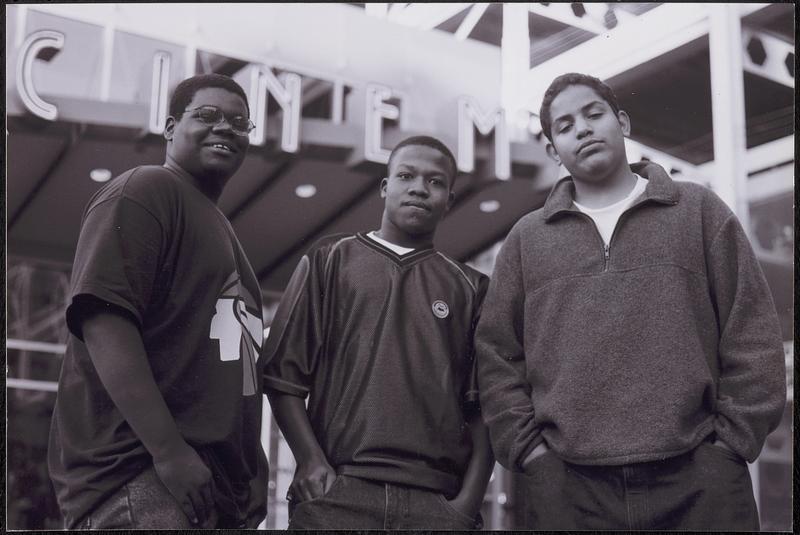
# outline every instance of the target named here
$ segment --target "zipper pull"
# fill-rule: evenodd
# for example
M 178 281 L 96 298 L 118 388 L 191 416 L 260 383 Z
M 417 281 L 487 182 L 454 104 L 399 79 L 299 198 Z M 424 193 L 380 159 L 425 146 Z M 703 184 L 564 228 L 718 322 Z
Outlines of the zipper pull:
M 609 262 L 610 253 L 609 248 L 610 250 L 609 244 L 604 244 L 604 260 L 605 262 L 604 267 L 604 271 L 607 271 Z

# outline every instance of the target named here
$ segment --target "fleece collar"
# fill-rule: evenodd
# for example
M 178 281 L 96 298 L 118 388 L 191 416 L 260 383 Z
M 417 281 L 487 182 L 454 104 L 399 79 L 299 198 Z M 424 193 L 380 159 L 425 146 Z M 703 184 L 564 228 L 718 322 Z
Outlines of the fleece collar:
M 632 171 L 649 181 L 645 191 L 636 204 L 648 201 L 653 201 L 664 204 L 673 205 L 678 202 L 680 195 L 678 187 L 662 167 L 651 162 L 641 162 L 629 165 Z M 544 205 L 543 214 L 547 222 L 567 211 L 574 211 L 574 183 L 572 177 L 568 176 L 556 182 Z

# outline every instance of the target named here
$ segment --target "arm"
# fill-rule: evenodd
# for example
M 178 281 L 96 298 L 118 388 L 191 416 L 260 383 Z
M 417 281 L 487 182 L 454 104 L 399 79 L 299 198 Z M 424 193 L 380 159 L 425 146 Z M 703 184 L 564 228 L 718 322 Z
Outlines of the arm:
M 276 420 L 296 460 L 297 465 L 292 483 L 290 487 L 290 494 L 300 501 L 306 501 L 322 495 L 327 492 L 336 477 L 336 473 L 327 460 L 313 432 L 303 399 L 295 395 L 284 393 L 271 389 L 266 392 Z
M 210 471 L 181 435 L 153 375 L 139 328 L 152 297 L 158 277 L 165 268 L 160 262 L 166 242 L 172 239 L 169 229 L 156 215 L 172 208 L 171 195 L 149 170 L 134 170 L 125 186 L 125 194 L 112 194 L 88 205 L 81 227 L 72 273 L 71 302 L 66 312 L 66 320 L 71 333 L 83 342 L 100 381 L 117 409 L 152 457 L 156 473 L 189 518 L 196 523 L 205 521 L 213 506 Z M 132 177 L 141 172 L 141 180 Z
M 95 306 L 94 312 L 87 315 L 82 324 L 84 340 L 93 364 L 103 385 L 118 409 L 152 457 L 157 475 L 180 504 L 186 515 L 195 523 L 204 523 L 214 506 L 211 490 L 211 473 L 194 449 L 183 439 L 157 386 L 148 362 L 142 339 L 135 323 L 128 315 L 115 307 L 106 307 L 98 310 Z
M 523 459 L 543 440 L 534 419 L 534 409 L 531 397 L 531 387 L 528 381 L 524 347 L 524 310 L 525 290 L 522 279 L 519 226 L 515 226 L 498 254 L 495 268 L 483 306 L 475 337 L 476 355 L 481 406 L 484 419 L 489 429 L 492 447 L 499 463 L 513 471 L 521 471 Z
M 264 356 L 267 360 L 264 370 L 263 383 L 277 422 L 287 441 L 297 462 L 294 478 L 288 493 L 298 500 L 305 501 L 322 495 L 330 488 L 336 475 L 325 456 L 313 431 L 304 402 L 305 397 L 309 394 L 317 360 L 321 351 L 320 339 L 323 328 L 322 297 L 324 293 L 320 266 L 327 258 L 324 251 L 320 254 L 314 254 L 313 248 L 300 261 L 287 285 L 271 326 L 269 336 L 264 346 Z
M 473 518 L 479 513 L 494 464 L 494 457 L 490 444 L 488 430 L 477 412 L 468 422 L 472 443 L 472 453 L 463 480 L 461 489 L 458 495 L 450 502 L 455 508 Z
M 711 294 L 718 317 L 720 336 L 718 349 L 719 374 L 717 396 L 717 415 L 714 425 L 717 437 L 744 458 L 751 462 L 757 458 L 767 435 L 779 422 L 786 403 L 785 363 L 779 324 L 769 288 L 748 239 L 735 216 L 730 214 L 719 229 L 707 249 L 707 264 Z

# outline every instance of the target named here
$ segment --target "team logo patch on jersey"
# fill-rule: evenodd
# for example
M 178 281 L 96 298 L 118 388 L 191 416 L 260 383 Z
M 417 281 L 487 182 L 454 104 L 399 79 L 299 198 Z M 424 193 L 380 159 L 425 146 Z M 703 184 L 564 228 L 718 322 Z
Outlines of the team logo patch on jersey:
M 449 307 L 443 300 L 437 300 L 432 303 L 432 310 L 435 316 L 442 319 L 446 318 L 449 314 Z

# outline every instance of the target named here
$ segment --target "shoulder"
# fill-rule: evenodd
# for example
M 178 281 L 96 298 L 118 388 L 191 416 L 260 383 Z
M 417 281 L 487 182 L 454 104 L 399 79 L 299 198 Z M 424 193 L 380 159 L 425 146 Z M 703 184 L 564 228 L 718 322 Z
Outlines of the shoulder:
M 181 181 L 176 174 L 163 166 L 148 165 L 134 168 L 126 182 L 124 190 L 124 195 L 129 198 L 142 201 L 154 201 L 174 198 L 180 195 L 183 189 Z
M 445 253 L 437 250 L 437 255 L 444 263 L 450 269 L 459 277 L 471 287 L 474 292 L 479 292 L 484 286 L 488 284 L 489 277 L 481 272 L 465 264 L 454 259 Z
M 713 195 L 713 191 L 707 186 L 694 182 L 682 180 L 671 179 L 674 186 L 679 192 L 682 200 L 685 196 L 690 199 L 702 199 L 710 194 Z
M 175 176 L 164 167 L 151 165 L 132 168 L 117 176 L 99 190 L 90 200 L 89 209 L 97 205 L 110 200 L 119 199 L 131 200 L 145 207 L 155 206 L 179 194 L 179 185 Z
M 685 221 L 698 220 L 711 231 L 718 228 L 734 215 L 730 207 L 711 189 L 701 184 L 685 181 L 673 181 L 680 193 L 679 205 L 682 204 L 685 212 L 682 217 Z
M 308 251 L 324 249 L 333 249 L 339 247 L 344 243 L 357 237 L 353 234 L 343 233 L 337 233 L 335 234 L 327 235 L 313 242 Z
M 513 225 L 510 231 L 510 234 L 518 234 L 536 229 L 544 225 L 545 223 L 545 211 L 544 207 L 541 207 L 524 215 Z
M 697 199 L 702 202 L 703 207 L 718 210 L 722 212 L 730 212 L 729 206 L 710 188 L 702 184 L 686 181 L 675 180 L 674 183 L 681 193 L 681 199 L 685 196 L 689 198 Z
M 354 234 L 342 233 L 338 233 L 325 236 L 313 242 L 306 252 L 306 256 L 312 258 L 321 257 L 326 257 L 335 250 L 351 242 L 355 241 L 356 236 Z
M 511 228 L 505 238 L 502 248 L 506 252 L 512 249 L 517 250 L 523 248 L 526 241 L 536 243 L 542 240 L 550 240 L 547 233 L 544 211 L 544 206 L 522 216 Z

